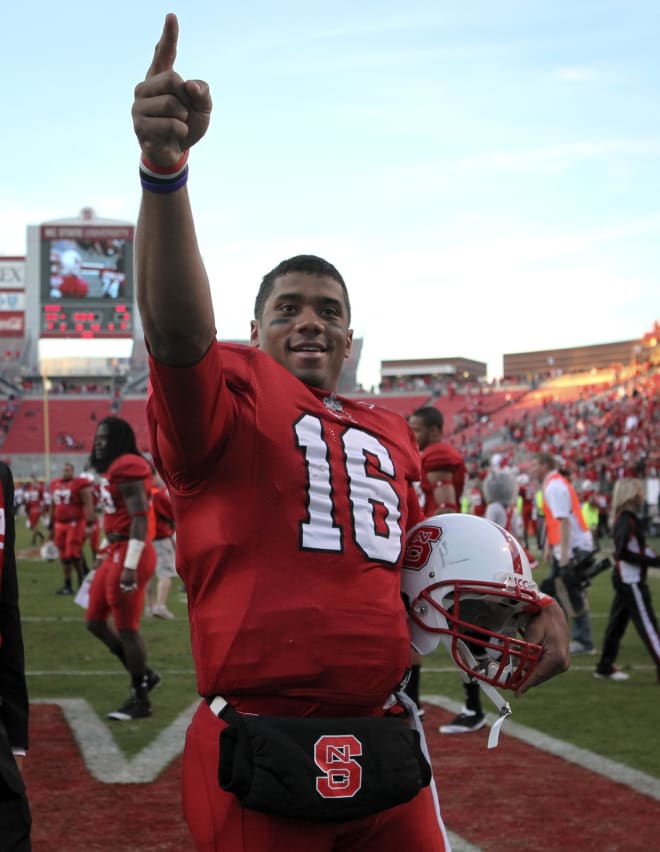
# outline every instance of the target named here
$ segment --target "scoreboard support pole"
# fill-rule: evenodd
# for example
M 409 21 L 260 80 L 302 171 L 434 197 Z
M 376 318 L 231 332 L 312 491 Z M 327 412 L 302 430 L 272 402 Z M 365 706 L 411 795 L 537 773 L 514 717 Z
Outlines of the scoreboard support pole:
M 48 395 L 51 383 L 49 379 L 46 375 L 42 375 L 43 401 L 44 442 L 45 472 L 45 479 L 46 483 L 50 483 L 51 479 L 50 438 L 49 419 L 49 397 Z

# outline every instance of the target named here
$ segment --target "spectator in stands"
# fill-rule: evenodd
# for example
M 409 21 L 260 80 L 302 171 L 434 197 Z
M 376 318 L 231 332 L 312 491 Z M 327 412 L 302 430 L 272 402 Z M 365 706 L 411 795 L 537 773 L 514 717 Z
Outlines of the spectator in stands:
M 600 660 L 594 673 L 595 677 L 618 681 L 628 680 L 629 676 L 614 665 L 619 651 L 620 643 L 628 624 L 631 619 L 642 641 L 647 648 L 656 667 L 657 679 L 660 684 L 660 631 L 647 580 L 648 567 L 660 567 L 660 556 L 647 546 L 642 522 L 639 515 L 644 502 L 644 483 L 638 478 L 625 478 L 617 481 L 614 488 L 612 508 L 615 564 L 612 574 L 614 595 L 605 632 Z
M 573 654 L 595 652 L 586 592 L 575 583 L 570 564 L 572 560 L 579 560 L 593 550 L 593 538 L 583 517 L 579 499 L 573 487 L 566 477 L 559 473 L 557 461 L 552 453 L 542 452 L 535 457 L 535 474 L 542 483 L 543 507 L 546 530 L 546 543 L 544 549 L 544 557 L 552 566 L 547 591 L 555 596 L 572 622 L 570 650 Z

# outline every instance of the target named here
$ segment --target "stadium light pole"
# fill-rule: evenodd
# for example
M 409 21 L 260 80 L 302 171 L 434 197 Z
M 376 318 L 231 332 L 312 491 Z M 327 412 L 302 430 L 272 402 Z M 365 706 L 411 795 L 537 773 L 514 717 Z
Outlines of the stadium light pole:
M 49 423 L 49 398 L 48 393 L 52 386 L 48 377 L 44 374 L 42 377 L 43 401 L 44 444 L 45 464 L 45 481 L 49 484 L 51 479 L 50 470 L 50 446 Z

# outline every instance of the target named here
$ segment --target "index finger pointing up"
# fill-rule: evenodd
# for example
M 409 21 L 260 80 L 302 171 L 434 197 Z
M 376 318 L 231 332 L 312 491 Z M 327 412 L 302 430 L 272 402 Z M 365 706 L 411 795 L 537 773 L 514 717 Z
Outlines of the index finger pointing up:
M 146 79 L 162 72 L 172 70 L 176 57 L 179 28 L 176 14 L 170 13 L 166 15 L 162 34 L 156 46 L 152 62 L 146 74 Z

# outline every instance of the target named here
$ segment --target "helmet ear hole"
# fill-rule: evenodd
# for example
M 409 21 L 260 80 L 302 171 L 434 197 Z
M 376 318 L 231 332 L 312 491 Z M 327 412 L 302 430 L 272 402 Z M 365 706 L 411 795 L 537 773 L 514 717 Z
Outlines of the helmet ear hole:
M 412 645 L 422 653 L 428 653 L 436 648 L 441 640 L 446 644 L 457 667 L 479 679 L 500 687 L 516 689 L 527 679 L 540 659 L 542 647 L 525 642 L 524 635 L 530 612 L 538 611 L 538 593 L 525 552 L 509 532 L 490 521 L 473 515 L 450 514 L 428 518 L 409 532 L 402 571 L 402 596 L 407 605 Z

